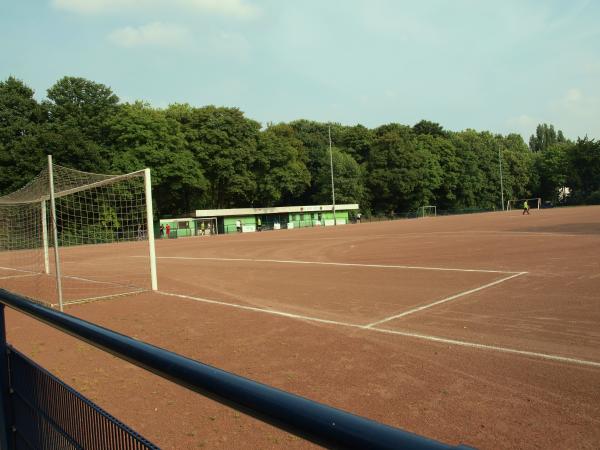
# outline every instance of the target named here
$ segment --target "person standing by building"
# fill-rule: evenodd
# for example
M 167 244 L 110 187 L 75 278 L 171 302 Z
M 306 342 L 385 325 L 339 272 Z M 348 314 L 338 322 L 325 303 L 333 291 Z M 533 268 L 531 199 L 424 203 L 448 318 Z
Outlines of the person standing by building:
M 361 214 L 359 211 L 356 216 L 356 219 L 357 223 L 361 223 Z
M 262 222 L 260 217 L 258 217 L 257 220 L 257 231 L 259 231 L 259 233 L 262 229 Z
M 165 233 L 164 226 L 162 223 L 160 226 L 160 238 L 162 239 L 164 236 L 164 231 Z
M 240 233 L 242 232 L 242 226 L 241 221 L 242 220 L 238 219 L 236 221 L 236 231 Z
M 200 224 L 200 233 L 203 237 L 205 234 L 205 224 L 203 220 Z
M 167 224 L 166 227 L 166 234 L 167 238 L 170 238 L 170 231 L 171 229 L 170 224 Z

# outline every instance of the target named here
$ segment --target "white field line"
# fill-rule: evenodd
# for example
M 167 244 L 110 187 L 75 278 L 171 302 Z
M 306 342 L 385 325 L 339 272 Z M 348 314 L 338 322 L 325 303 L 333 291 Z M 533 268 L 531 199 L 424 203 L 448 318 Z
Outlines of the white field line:
M 153 291 L 162 295 L 187 299 L 205 303 L 207 303 L 235 308 L 245 310 L 270 314 L 290 318 L 335 325 L 362 328 L 362 326 L 357 324 L 352 324 L 336 321 L 295 314 L 269 309 L 236 304 L 186 295 L 182 294 L 178 294 L 162 291 Z
M 489 273 L 512 274 L 518 275 L 525 272 L 504 271 L 481 269 L 466 269 L 456 268 L 436 267 L 397 265 L 374 264 L 347 263 L 292 260 L 258 259 L 242 258 L 227 258 L 205 257 L 161 256 L 156 259 L 194 260 L 230 261 L 253 262 L 262 262 L 286 264 L 324 265 L 332 266 L 351 267 L 380 268 L 401 269 L 420 270 L 443 271 L 469 272 L 484 273 Z
M 377 325 L 396 319 L 413 314 L 420 311 L 451 301 L 456 299 L 482 290 L 501 283 L 516 277 L 526 274 L 528 272 L 520 272 L 484 285 L 480 286 L 476 288 L 461 292 L 429 304 L 414 308 L 369 324 L 364 327 L 371 328 Z
M 82 277 L 71 275 L 63 275 L 62 279 L 69 279 L 87 282 L 107 285 L 126 288 L 135 288 L 135 286 L 128 285 L 115 282 L 107 281 L 96 280 Z
M 478 349 L 482 350 L 493 351 L 566 363 L 575 364 L 600 368 L 600 362 L 593 361 L 537 352 L 526 351 L 511 348 L 477 343 L 409 332 L 390 330 L 349 323 L 318 318 L 279 311 L 230 303 L 198 297 L 161 291 L 154 291 L 161 295 L 186 299 L 195 301 L 262 313 L 294 319 L 340 326 L 359 329 L 367 331 L 396 335 L 428 341 Z
M 0 277 L 0 280 L 6 279 L 10 279 L 27 277 L 36 276 L 41 274 L 36 273 L 32 273 L 30 274 L 20 274 L 16 275 L 4 276 Z
M 29 270 L 22 269 L 18 269 L 7 267 L 0 266 L 0 269 L 6 270 L 13 271 L 21 272 L 31 274 L 41 274 L 41 272 L 37 272 Z
M 98 300 L 111 298 L 118 297 L 135 294 L 138 294 L 146 291 L 142 289 L 126 292 L 111 294 L 101 296 L 91 297 L 68 301 L 63 302 L 64 306 L 80 304 L 93 302 Z M 52 308 L 60 305 L 58 304 L 51 304 Z

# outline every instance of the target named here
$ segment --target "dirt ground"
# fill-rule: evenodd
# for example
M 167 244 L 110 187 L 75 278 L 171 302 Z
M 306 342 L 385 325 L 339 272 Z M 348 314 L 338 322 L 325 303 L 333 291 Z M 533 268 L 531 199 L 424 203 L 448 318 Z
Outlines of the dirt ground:
M 453 444 L 461 443 L 485 449 L 600 448 L 600 207 L 535 210 L 527 217 L 518 211 L 357 224 L 344 226 L 157 241 L 159 292 L 144 293 L 67 307 L 67 313 L 237 374 L 413 432 Z M 173 449 L 212 448 L 311 448 L 308 443 L 170 383 L 14 311 L 7 310 L 8 341 L 157 445 Z M 93 261 L 107 278 L 112 270 L 142 266 L 143 252 L 135 248 L 94 250 Z M 74 266 L 89 267 L 92 254 L 81 251 L 70 256 Z M 11 274 L 0 273 L 0 286 L 9 287 L 14 280 L 2 278 Z

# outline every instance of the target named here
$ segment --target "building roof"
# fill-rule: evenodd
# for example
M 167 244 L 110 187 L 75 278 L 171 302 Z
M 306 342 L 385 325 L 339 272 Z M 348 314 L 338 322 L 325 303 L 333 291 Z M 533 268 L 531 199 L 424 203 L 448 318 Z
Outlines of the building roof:
M 308 205 L 306 206 L 294 206 L 274 207 L 252 208 L 211 209 L 209 210 L 195 210 L 195 217 L 217 217 L 236 216 L 261 215 L 287 213 L 317 212 L 326 211 L 332 211 L 332 205 Z M 359 204 L 341 204 L 335 206 L 335 211 L 359 210 Z

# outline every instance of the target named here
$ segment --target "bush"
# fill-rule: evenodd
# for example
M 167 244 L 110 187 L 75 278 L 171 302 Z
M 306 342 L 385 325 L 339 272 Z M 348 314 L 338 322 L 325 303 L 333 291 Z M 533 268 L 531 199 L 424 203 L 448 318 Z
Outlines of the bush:
M 593 192 L 586 198 L 585 203 L 589 205 L 600 205 L 600 190 L 598 190 Z

